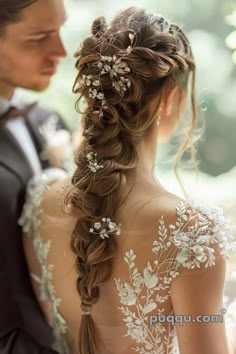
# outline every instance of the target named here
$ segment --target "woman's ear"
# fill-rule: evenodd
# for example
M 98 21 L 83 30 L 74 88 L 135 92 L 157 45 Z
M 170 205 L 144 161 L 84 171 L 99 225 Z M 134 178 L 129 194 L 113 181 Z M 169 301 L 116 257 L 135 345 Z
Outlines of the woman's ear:
M 164 90 L 163 94 L 162 95 L 162 99 L 160 107 L 160 111 L 159 111 L 162 118 L 164 118 L 170 116 L 172 112 L 173 106 L 175 100 L 175 96 L 178 90 L 178 87 L 176 86 L 172 86 L 168 85 Z

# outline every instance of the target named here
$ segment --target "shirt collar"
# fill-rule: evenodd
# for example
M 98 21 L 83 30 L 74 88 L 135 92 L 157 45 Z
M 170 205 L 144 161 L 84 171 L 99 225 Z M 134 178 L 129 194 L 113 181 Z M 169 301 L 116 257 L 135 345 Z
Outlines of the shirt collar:
M 8 108 L 9 110 L 10 105 L 10 101 L 5 99 L 1 97 L 0 98 L 0 116 L 7 112 Z
M 2 97 L 0 97 L 0 116 L 7 112 L 10 107 L 22 108 L 23 106 L 23 102 L 20 100 L 19 95 L 19 94 L 16 89 L 16 91 L 14 91 L 13 95 L 10 100 L 8 100 Z

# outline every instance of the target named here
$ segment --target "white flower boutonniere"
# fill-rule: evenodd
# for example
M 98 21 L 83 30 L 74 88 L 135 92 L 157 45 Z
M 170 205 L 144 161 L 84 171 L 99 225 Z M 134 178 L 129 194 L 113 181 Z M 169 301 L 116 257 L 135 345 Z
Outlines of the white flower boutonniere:
M 73 156 L 73 149 L 72 145 L 71 136 L 67 130 L 63 129 L 58 129 L 58 117 L 55 115 L 51 115 L 47 121 L 42 125 L 39 130 L 45 142 L 44 149 L 40 155 L 42 160 L 48 160 L 51 166 L 59 168 L 64 168 L 70 170 L 72 166 Z

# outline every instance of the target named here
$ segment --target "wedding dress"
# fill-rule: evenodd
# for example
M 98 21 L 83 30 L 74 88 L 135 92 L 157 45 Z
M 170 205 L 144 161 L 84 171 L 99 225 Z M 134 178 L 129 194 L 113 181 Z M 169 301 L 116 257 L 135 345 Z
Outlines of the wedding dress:
M 112 275 L 108 281 L 100 286 L 100 299 L 92 308 L 92 316 L 100 332 L 105 348 L 103 353 L 124 354 L 175 354 L 179 353 L 175 327 L 172 322 L 174 313 L 171 301 L 171 284 L 183 273 L 193 276 L 199 272 L 206 272 L 209 268 L 214 267 L 221 258 L 227 259 L 229 252 L 236 249 L 231 230 L 220 208 L 207 207 L 192 201 L 186 202 L 180 201 L 166 213 L 164 199 L 160 203 L 156 219 L 148 220 L 145 225 L 145 213 L 141 211 L 135 223 L 124 233 L 126 237 L 122 238 L 123 230 L 121 224 L 121 236 L 117 236 L 118 244 L 118 253 L 114 260 Z M 70 236 L 76 221 L 67 216 L 63 217 L 62 207 L 66 186 L 62 179 L 66 176 L 58 169 L 51 169 L 35 177 L 29 182 L 26 201 L 19 223 L 23 226 L 25 249 L 35 291 L 46 317 L 53 328 L 55 341 L 54 348 L 61 354 L 71 354 L 75 348 L 80 319 L 80 300 L 75 286 L 78 275 L 75 269 L 75 257 L 70 248 Z M 161 320 L 164 316 L 169 316 L 167 321 Z M 59 191 L 56 199 L 55 191 Z M 143 223 L 141 228 L 138 223 Z

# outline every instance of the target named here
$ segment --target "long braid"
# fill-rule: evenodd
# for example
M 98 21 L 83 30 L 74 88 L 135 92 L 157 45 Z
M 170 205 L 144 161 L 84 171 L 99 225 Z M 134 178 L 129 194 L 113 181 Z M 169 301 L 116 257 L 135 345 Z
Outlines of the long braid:
M 85 161 L 81 161 L 81 154 L 79 157 L 78 165 L 80 166 L 73 178 L 73 183 L 76 190 L 84 191 L 80 195 L 80 205 L 81 214 L 74 231 L 71 245 L 73 250 L 77 256 L 77 270 L 80 275 L 77 281 L 77 289 L 81 299 L 82 305 L 81 310 L 89 313 L 90 307 L 98 301 L 99 297 L 99 286 L 108 279 L 109 279 L 112 267 L 112 259 L 116 249 L 116 240 L 114 236 L 104 240 L 87 232 L 93 224 L 104 216 L 108 216 L 115 221 L 115 215 L 119 201 L 119 193 L 125 185 L 126 180 L 124 172 L 122 170 L 122 156 L 123 150 L 120 142 L 115 142 L 112 134 L 105 139 L 103 133 L 102 138 L 102 145 L 96 142 L 96 150 L 102 158 L 104 169 L 101 173 L 97 172 L 89 185 L 85 186 L 86 182 L 83 173 L 86 169 Z M 94 334 L 96 329 L 91 316 L 82 316 L 79 340 L 79 353 L 100 353 L 99 336 Z M 103 144 L 107 147 L 106 153 L 102 155 L 99 148 L 102 148 Z M 99 140 L 98 132 L 94 138 L 91 132 L 89 139 Z M 84 146 L 84 151 L 90 148 L 90 144 L 88 140 Z M 78 206 L 78 195 L 71 201 L 75 200 L 75 206 Z M 126 156 L 127 160 L 134 157 L 129 156 L 126 146 Z M 89 335 L 90 341 L 85 340 Z M 124 163 L 124 170 L 128 170 Z M 118 167 L 116 161 L 120 161 Z M 116 150 L 117 156 L 113 155 Z M 87 333 L 89 327 L 91 332 Z M 130 147 L 131 155 L 133 150 Z

